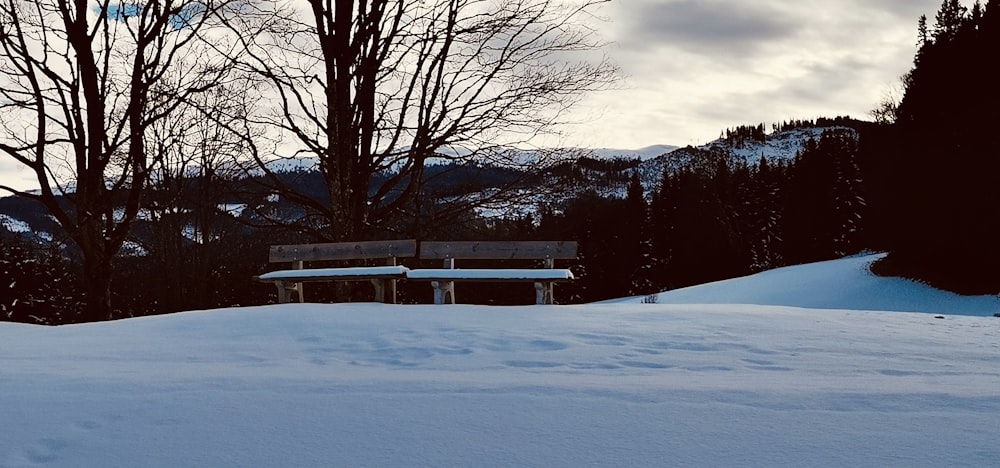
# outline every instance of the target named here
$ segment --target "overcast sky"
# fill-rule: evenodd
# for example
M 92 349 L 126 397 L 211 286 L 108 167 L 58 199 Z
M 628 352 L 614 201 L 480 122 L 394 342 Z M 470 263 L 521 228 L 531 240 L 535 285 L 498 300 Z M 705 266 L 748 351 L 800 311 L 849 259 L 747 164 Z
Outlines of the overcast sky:
M 697 145 L 716 139 L 725 128 L 764 122 L 767 126 L 776 121 L 845 115 L 868 120 L 872 109 L 894 88 L 899 89 L 899 77 L 910 69 L 915 51 L 918 17 L 925 13 L 932 22 L 941 0 L 615 0 L 601 9 L 606 21 L 601 26 L 603 37 L 612 43 L 606 51 L 628 77 L 619 89 L 594 95 L 584 101 L 588 122 L 572 130 L 570 139 L 583 146 L 634 149 L 654 144 Z
M 743 124 L 771 123 L 786 120 L 846 115 L 870 120 L 869 110 L 899 86 L 899 77 L 910 69 L 915 49 L 917 20 L 922 13 L 932 19 L 941 1 L 931 0 L 613 0 L 598 12 L 606 20 L 598 24 L 604 38 L 610 43 L 605 53 L 620 66 L 626 77 L 618 89 L 595 94 L 584 100 L 575 117 L 583 122 L 567 129 L 569 135 L 563 144 L 596 148 L 636 149 L 654 144 L 697 145 L 716 139 L 723 130 Z M 0 182 L 20 187 L 35 186 L 29 173 L 5 156 L 0 156 Z

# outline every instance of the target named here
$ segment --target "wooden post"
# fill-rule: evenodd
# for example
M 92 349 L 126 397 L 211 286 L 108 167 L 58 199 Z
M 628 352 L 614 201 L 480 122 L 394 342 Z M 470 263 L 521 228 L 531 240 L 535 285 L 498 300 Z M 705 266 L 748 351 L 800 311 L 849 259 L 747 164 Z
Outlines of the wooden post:
M 535 284 L 537 294 L 536 297 L 537 304 L 554 304 L 554 282 L 550 282 L 542 283 L 540 282 Z M 548 269 L 554 269 L 554 258 L 547 256 L 544 260 L 544 267 Z
M 304 296 L 303 283 L 297 281 L 292 288 L 297 291 L 300 303 L 304 303 Z M 303 260 L 297 260 L 292 262 L 293 269 L 299 270 L 303 269 Z
M 434 289 L 435 301 L 436 304 L 455 304 L 454 281 L 435 281 L 431 283 Z M 443 260 L 443 268 L 448 269 L 454 269 L 455 259 L 452 257 L 448 257 Z
M 544 304 L 549 305 L 554 304 L 554 289 L 555 281 L 547 281 L 541 280 L 533 283 L 536 291 L 536 304 L 540 305 Z
M 395 280 L 390 280 L 388 281 L 380 279 L 373 279 L 370 280 L 374 287 L 375 291 L 375 301 L 382 303 L 386 302 L 385 296 L 387 288 L 386 289 L 387 283 L 393 284 Z
M 285 303 L 288 301 L 287 283 L 283 281 L 276 281 L 275 284 L 277 288 L 278 292 L 278 303 L 281 304 Z
M 389 280 L 384 280 L 383 287 L 383 298 L 376 297 L 376 301 L 394 304 L 397 304 L 396 296 L 397 298 L 397 288 L 396 279 L 391 279 Z M 397 266 L 396 256 L 386 258 L 386 266 Z M 376 292 L 377 296 L 379 293 L 378 288 Z

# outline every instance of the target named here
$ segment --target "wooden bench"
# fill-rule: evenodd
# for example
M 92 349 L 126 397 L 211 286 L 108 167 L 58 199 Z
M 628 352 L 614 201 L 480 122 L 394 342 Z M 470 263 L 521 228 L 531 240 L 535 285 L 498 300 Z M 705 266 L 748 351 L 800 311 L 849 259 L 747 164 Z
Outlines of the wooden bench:
M 434 291 L 434 304 L 455 303 L 454 283 L 458 281 L 481 282 L 527 282 L 534 283 L 536 294 L 536 304 L 554 304 L 554 283 L 573 281 L 574 277 L 570 269 L 554 269 L 554 261 L 558 259 L 575 259 L 577 254 L 577 243 L 568 241 L 512 241 L 490 242 L 460 241 L 462 242 L 421 242 L 419 259 L 434 259 L 443 260 L 444 264 L 442 269 L 412 269 L 407 272 L 407 280 L 430 281 Z M 500 259 L 542 260 L 542 268 L 459 269 L 455 267 L 455 259 L 502 260 Z
M 393 240 L 391 241 L 379 241 L 286 245 L 270 246 L 269 262 L 291 262 L 292 269 L 269 272 L 253 278 L 258 281 L 274 283 L 278 289 L 278 303 L 285 303 L 289 301 L 291 292 L 298 293 L 299 302 L 304 302 L 303 282 L 359 281 L 369 281 L 375 286 L 375 301 L 396 303 L 396 280 L 406 278 L 407 268 L 397 264 L 397 258 L 415 257 L 418 243 L 414 240 Z M 366 267 L 317 268 L 304 268 L 305 262 L 328 261 L 349 261 L 352 260 L 379 260 L 383 265 Z

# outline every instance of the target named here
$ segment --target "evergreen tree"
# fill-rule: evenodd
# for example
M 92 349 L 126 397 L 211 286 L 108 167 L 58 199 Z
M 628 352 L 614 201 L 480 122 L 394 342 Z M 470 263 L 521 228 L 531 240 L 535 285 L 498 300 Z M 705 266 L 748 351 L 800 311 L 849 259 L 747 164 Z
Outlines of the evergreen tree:
M 782 266 L 782 238 L 781 227 L 783 215 L 781 196 L 780 169 L 773 169 L 767 158 L 762 156 L 755 170 L 746 169 L 746 182 L 740 189 L 740 198 L 743 202 L 740 220 L 741 229 L 745 240 L 750 272 L 756 272 Z
M 652 259 L 650 263 L 653 270 L 651 277 L 654 289 L 670 289 L 674 287 L 669 280 L 669 266 L 672 260 L 672 239 L 676 222 L 676 201 L 679 196 L 675 179 L 669 169 L 665 169 L 662 173 L 658 186 L 654 193 L 650 207 L 650 230 Z
M 73 268 L 63 256 L 58 245 L 54 243 L 45 248 L 19 236 L 15 236 L 7 241 L 0 237 L 0 320 L 50 325 L 56 325 L 81 321 L 85 311 L 80 296 L 80 286 Z
M 628 296 L 651 293 L 650 268 L 651 258 L 648 207 L 644 190 L 638 172 L 633 170 L 629 183 L 622 214 L 620 227 L 621 251 L 617 257 L 621 276 L 626 282 L 625 286 Z
M 954 40 L 964 23 L 966 18 L 967 8 L 961 5 L 960 0 L 944 0 L 935 17 L 935 24 L 933 28 L 933 34 L 935 42 L 950 42 Z
M 928 42 L 928 38 L 927 19 L 926 15 L 921 15 L 918 21 L 918 40 L 917 45 L 918 49 L 922 48 Z
M 1000 274 L 994 266 L 1000 262 L 1000 249 L 996 242 L 1000 234 L 1000 188 L 994 179 L 1000 171 L 1000 145 L 994 135 L 996 119 L 992 117 L 1000 106 L 992 57 L 999 51 L 997 17 L 1000 13 L 996 0 L 989 1 L 976 21 L 956 0 L 945 0 L 936 16 L 932 39 L 919 50 L 899 109 L 895 132 L 898 151 L 890 156 L 895 179 L 894 190 L 899 193 L 893 204 L 894 220 L 890 243 L 891 259 L 908 274 L 963 292 L 1000 292 Z
M 861 233 L 861 219 L 864 205 L 860 171 L 857 165 L 857 137 L 853 130 L 834 128 L 825 130 L 818 141 L 810 139 L 796 158 L 791 168 L 790 183 L 786 198 L 787 210 L 784 227 L 787 234 L 786 253 L 788 262 L 801 263 L 835 258 L 857 251 L 860 247 Z
M 856 160 L 858 149 L 858 140 L 853 131 L 838 129 L 824 131 L 821 137 L 821 144 L 827 157 L 832 157 L 833 177 L 831 189 L 833 230 L 833 256 L 842 256 L 859 251 L 863 232 L 862 216 L 865 202 L 860 171 Z
M 667 279 L 675 288 L 739 276 L 747 271 L 738 239 L 738 228 L 730 210 L 724 203 L 715 187 L 716 178 L 688 170 L 682 170 L 676 174 L 676 211 L 672 235 L 669 240 L 672 256 L 667 268 Z
M 823 166 L 829 161 L 821 156 L 818 142 L 810 137 L 791 165 L 788 186 L 785 196 L 786 215 L 784 219 L 783 227 L 786 237 L 784 256 L 792 264 L 804 263 L 824 259 L 830 250 L 826 244 L 830 240 L 829 231 L 826 226 L 830 209 L 826 206 L 821 187 L 830 187 L 825 179 L 831 168 Z
M 613 266 L 619 253 L 620 241 L 619 237 L 624 227 L 621 218 L 625 202 L 621 199 L 611 199 L 600 196 L 591 189 L 569 201 L 563 213 L 549 212 L 547 216 L 541 220 L 538 231 L 538 235 L 553 238 L 576 239 L 579 244 L 577 264 L 572 267 L 578 279 L 562 288 L 568 299 L 577 302 L 589 302 L 616 297 L 620 297 L 624 294 L 626 281 L 622 281 L 619 268 Z

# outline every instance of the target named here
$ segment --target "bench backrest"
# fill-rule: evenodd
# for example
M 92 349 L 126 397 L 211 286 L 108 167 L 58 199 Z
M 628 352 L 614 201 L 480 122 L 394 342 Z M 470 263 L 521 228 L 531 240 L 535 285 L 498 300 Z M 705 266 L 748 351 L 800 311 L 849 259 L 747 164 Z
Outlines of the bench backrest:
M 491 241 L 487 242 L 473 241 L 428 241 L 420 243 L 420 259 L 489 259 L 493 260 L 506 259 L 577 259 L 577 242 L 573 241 Z
M 287 245 L 275 245 L 270 247 L 269 256 L 269 262 L 292 262 L 338 260 L 349 260 L 415 257 L 417 252 L 417 240 L 407 240 L 373 241 Z

